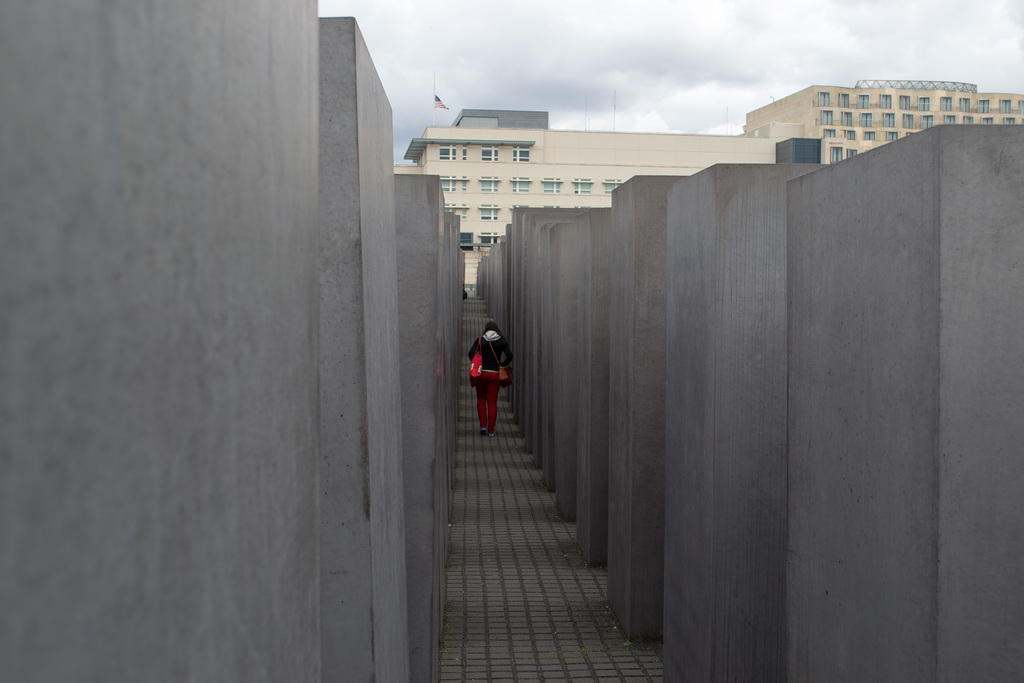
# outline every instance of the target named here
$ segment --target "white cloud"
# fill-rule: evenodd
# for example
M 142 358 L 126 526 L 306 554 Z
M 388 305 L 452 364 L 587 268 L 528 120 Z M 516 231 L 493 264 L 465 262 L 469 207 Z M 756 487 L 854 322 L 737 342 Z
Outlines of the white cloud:
M 412 137 L 420 135 L 435 115 L 432 105 L 435 73 L 437 93 L 453 111 L 436 111 L 438 124 L 448 125 L 460 108 L 536 109 L 550 111 L 552 128 L 611 130 L 613 92 L 615 96 L 615 130 L 736 133 L 743 124 L 746 112 L 814 84 L 852 85 L 859 79 L 955 80 L 976 83 L 982 91 L 1024 92 L 1024 8 L 1018 0 L 977 3 L 966 10 L 959 0 L 908 0 L 900 4 L 879 0 L 789 0 L 773 4 L 755 0 L 711 0 L 697 5 L 670 0 L 635 0 L 630 4 L 605 0 L 522 1 L 511 5 L 452 0 L 442 6 L 395 0 L 319 0 L 321 16 L 356 16 L 393 107 L 398 158 Z

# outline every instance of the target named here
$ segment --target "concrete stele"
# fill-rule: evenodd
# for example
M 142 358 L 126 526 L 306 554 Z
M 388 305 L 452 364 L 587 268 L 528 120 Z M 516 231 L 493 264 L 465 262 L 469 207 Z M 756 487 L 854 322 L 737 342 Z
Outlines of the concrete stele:
M 577 540 L 588 563 L 603 564 L 607 562 L 608 522 L 608 422 L 609 358 L 608 354 L 610 265 L 611 259 L 611 209 L 591 209 L 582 216 L 580 235 L 579 301 L 576 321 L 579 331 L 579 391 L 577 421 L 577 501 L 576 518 Z
M 402 440 L 397 303 L 397 284 L 391 108 L 354 18 L 320 19 L 320 302 L 321 606 L 323 674 L 324 682 L 408 681 L 409 670 L 402 462 Z
M 461 279 L 457 275 L 458 235 L 443 218 L 443 203 L 439 176 L 395 175 L 397 258 L 401 265 L 398 276 L 399 362 L 401 371 L 403 464 L 410 661 L 410 682 L 429 683 L 438 678 L 438 653 L 443 613 L 450 502 L 448 472 L 454 459 L 460 338 L 458 334 L 462 310 Z
M 317 156 L 316 7 L 311 3 L 73 3 L 41 0 L 0 4 L 0 526 L 0 680 L 12 682 L 209 681 L 319 681 L 320 670 L 317 546 Z
M 550 349 L 552 361 L 552 371 L 548 378 L 552 393 L 551 413 L 553 417 L 552 431 L 553 435 L 552 452 L 556 454 L 554 465 L 554 473 L 557 509 L 564 520 L 573 522 L 576 518 L 577 500 L 577 458 L 580 346 L 577 310 L 579 299 L 580 240 L 580 218 L 572 222 L 555 224 L 551 229 L 552 283 L 548 298 L 552 306 Z
M 667 392 L 664 664 L 666 681 L 785 680 L 786 531 L 786 181 L 820 167 L 809 165 L 717 165 L 676 183 L 669 191 L 666 343 L 676 350 L 666 368 Z
M 940 126 L 790 182 L 788 217 L 789 322 L 789 681 L 942 680 L 1017 680 L 1024 666 L 1024 460 L 1019 456 L 1024 437 L 1024 356 L 1024 300 L 1022 288 L 1024 185 L 1024 126 Z
M 614 190 L 612 211 L 613 237 L 610 302 L 609 363 L 609 505 L 608 584 L 609 601 L 625 631 L 632 637 L 658 637 L 662 633 L 663 599 L 665 397 L 665 293 L 667 189 L 679 177 L 661 176 L 636 176 Z

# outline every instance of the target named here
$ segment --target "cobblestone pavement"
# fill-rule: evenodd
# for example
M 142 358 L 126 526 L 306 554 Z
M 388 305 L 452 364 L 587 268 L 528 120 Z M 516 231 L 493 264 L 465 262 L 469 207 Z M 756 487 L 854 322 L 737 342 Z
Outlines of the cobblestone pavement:
M 484 301 L 473 297 L 465 301 L 463 323 L 463 380 L 460 396 L 455 478 L 447 575 L 447 589 L 440 665 L 441 681 L 662 681 L 662 644 L 627 642 L 606 601 L 606 568 L 588 566 L 575 541 L 575 526 L 558 517 L 553 493 L 548 491 L 516 426 L 503 390 L 498 402 L 499 415 L 495 438 L 479 434 L 474 390 L 468 385 L 468 346 L 486 322 Z

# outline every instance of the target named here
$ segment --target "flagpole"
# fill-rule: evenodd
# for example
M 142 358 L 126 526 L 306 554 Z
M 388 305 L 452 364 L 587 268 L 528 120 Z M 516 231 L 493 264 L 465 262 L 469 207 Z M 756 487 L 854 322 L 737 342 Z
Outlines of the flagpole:
M 436 100 L 432 100 L 432 126 L 436 126 L 436 112 L 437 108 L 435 104 Z M 433 75 L 433 93 L 435 99 L 436 97 L 436 70 Z

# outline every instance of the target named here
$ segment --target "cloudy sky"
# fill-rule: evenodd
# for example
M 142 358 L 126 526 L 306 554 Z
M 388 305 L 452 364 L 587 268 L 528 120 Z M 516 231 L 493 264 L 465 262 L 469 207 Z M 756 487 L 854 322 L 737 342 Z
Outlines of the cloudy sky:
M 319 0 L 319 16 L 355 16 L 392 105 L 397 163 L 408 145 L 432 123 L 434 89 L 451 111 L 437 110 L 437 125 L 448 125 L 462 108 L 528 109 L 549 111 L 552 129 L 733 134 L 741 132 L 746 112 L 814 84 L 853 86 L 860 79 L 950 80 L 977 84 L 980 91 L 1024 93 L 1024 0 L 844 0 L 754 0 L 679 2 L 668 0 L 521 0 L 511 3 L 452 0 L 435 3 L 406 0 Z

